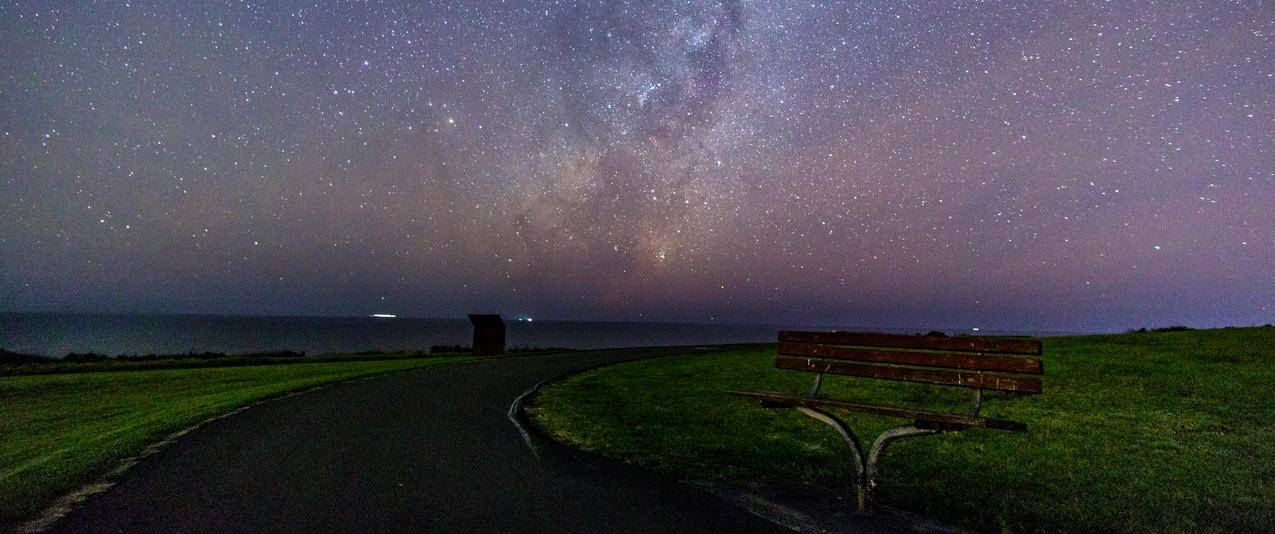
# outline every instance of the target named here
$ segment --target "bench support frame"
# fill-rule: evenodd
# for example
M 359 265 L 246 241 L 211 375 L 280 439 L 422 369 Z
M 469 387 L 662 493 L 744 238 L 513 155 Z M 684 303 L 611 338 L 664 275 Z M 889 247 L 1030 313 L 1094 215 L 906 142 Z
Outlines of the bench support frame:
M 902 439 L 937 434 L 939 430 L 918 428 L 913 425 L 905 425 L 888 430 L 876 438 L 865 458 L 863 447 L 857 437 L 846 423 L 831 413 L 816 408 L 804 407 L 796 407 L 801 413 L 828 425 L 838 433 L 851 451 L 855 473 L 854 477 L 857 493 L 857 510 L 865 514 L 875 502 L 876 478 L 879 461 L 889 443 Z
M 857 493 L 857 508 L 860 513 L 867 513 L 874 504 L 876 488 L 876 477 L 879 462 L 887 446 L 894 441 L 908 438 L 939 434 L 942 429 L 918 428 L 915 424 L 896 427 L 883 432 L 873 442 L 866 457 L 861 443 L 850 427 L 843 420 L 828 412 L 817 408 L 797 406 L 798 411 L 831 427 L 840 435 L 852 453 L 854 469 L 854 477 Z M 982 389 L 975 389 L 969 412 L 971 417 L 978 416 L 982 403 Z M 818 373 L 810 393 L 811 398 L 816 398 L 822 385 L 824 374 Z

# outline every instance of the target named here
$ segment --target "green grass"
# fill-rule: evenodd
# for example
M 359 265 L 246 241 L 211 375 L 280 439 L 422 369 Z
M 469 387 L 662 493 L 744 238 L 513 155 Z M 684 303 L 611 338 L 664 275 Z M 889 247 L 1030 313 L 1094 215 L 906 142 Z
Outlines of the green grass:
M 124 458 L 130 457 L 175 431 L 258 400 L 327 383 L 433 365 L 469 360 L 466 356 L 429 358 L 347 361 L 206 368 L 75 373 L 0 377 L 0 524 L 32 516 L 57 497 L 110 470 Z
M 1275 522 L 1275 328 L 1247 328 L 1044 339 L 1045 392 L 1038 396 L 988 395 L 984 415 L 1029 423 L 1028 434 L 979 429 L 908 440 L 892 445 L 882 461 L 881 502 L 959 525 L 984 530 L 1035 531 L 1270 531 Z M 539 425 L 561 440 L 677 477 L 714 480 L 752 480 L 815 485 L 851 493 L 849 454 L 830 429 L 791 410 L 765 410 L 753 402 L 724 395 L 724 390 L 747 389 L 806 392 L 813 374 L 773 369 L 774 347 L 641 361 L 603 368 L 575 376 L 546 388 L 530 410 Z M 969 390 L 838 377 L 824 381 L 828 395 L 958 412 L 968 405 Z M 904 421 L 870 416 L 845 415 L 862 440 L 872 440 L 880 431 Z

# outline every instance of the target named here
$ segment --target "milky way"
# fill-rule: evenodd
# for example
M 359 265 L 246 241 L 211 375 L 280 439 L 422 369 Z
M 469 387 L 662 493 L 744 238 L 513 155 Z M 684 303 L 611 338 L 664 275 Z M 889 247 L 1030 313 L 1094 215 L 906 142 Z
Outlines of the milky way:
M 742 322 L 962 328 L 1117 330 L 1137 326 L 1259 324 L 1275 321 L 1275 8 L 1264 1 L 1214 2 L 567 2 L 282 2 L 259 6 L 194 2 L 0 2 L 0 310 L 184 312 L 352 315 L 380 312 L 439 317 L 484 310 L 542 318 Z

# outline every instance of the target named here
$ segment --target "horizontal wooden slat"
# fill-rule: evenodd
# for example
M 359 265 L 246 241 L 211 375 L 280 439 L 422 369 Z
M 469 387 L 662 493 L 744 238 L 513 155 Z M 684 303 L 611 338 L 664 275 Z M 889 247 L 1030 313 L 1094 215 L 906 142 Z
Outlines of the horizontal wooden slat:
M 1038 340 L 1014 338 L 974 337 L 961 336 L 955 337 L 915 336 L 890 334 L 839 332 L 812 332 L 780 331 L 779 342 L 792 342 L 879 347 L 977 352 L 1030 355 L 1041 355 L 1041 344 Z
M 806 358 L 780 356 L 775 363 L 776 368 L 846 375 L 870 378 L 925 383 L 1037 394 L 1041 392 L 1041 381 L 1038 377 L 990 374 L 975 371 L 940 369 L 928 369 L 829 361 Z
M 1022 432 L 1027 431 L 1027 425 L 1019 422 L 988 418 L 926 412 L 896 407 L 801 397 L 780 393 L 752 391 L 731 391 L 730 394 L 788 406 L 801 406 L 813 408 L 830 407 L 849 411 L 939 423 L 947 427 L 965 428 L 972 427 L 997 429 Z
M 962 352 L 956 353 L 916 352 L 887 350 L 868 348 L 856 348 L 808 343 L 780 342 L 778 352 L 782 355 L 800 356 L 921 366 L 1033 374 L 1043 374 L 1043 369 L 1039 359 L 1019 356 L 1009 356 Z

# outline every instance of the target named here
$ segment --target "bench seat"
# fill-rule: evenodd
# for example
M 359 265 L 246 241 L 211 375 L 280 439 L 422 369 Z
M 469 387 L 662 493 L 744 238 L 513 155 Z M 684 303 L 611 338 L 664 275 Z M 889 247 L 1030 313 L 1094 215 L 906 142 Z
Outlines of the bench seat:
M 1027 430 L 1027 424 L 1007 420 L 920 411 L 891 406 L 842 401 L 798 396 L 783 393 L 760 391 L 729 391 L 731 395 L 756 399 L 769 404 L 786 407 L 795 407 L 799 406 L 811 408 L 827 407 L 852 412 L 863 413 L 914 420 L 917 427 L 954 431 L 969 428 L 983 428 L 1022 432 Z

